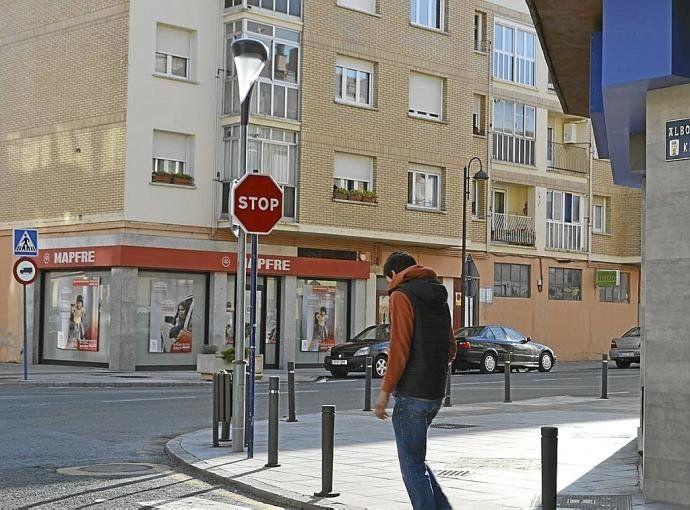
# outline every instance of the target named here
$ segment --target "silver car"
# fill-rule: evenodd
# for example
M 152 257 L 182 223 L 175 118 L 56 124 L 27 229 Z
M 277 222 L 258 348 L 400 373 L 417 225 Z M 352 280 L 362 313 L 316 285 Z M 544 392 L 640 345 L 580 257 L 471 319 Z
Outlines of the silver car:
M 630 367 L 632 363 L 640 363 L 640 327 L 634 327 L 618 338 L 614 338 L 611 342 L 611 347 L 609 353 L 609 358 L 613 361 L 615 361 L 617 366 L 625 369 Z

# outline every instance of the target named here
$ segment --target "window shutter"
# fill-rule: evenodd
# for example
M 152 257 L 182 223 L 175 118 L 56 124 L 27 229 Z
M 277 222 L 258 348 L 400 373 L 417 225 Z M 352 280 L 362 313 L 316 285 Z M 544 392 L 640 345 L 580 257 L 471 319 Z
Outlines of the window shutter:
M 164 159 L 177 160 L 187 162 L 188 158 L 187 156 L 188 152 L 187 148 L 188 136 L 182 134 L 160 131 L 154 131 L 154 157 Z
M 335 179 L 348 179 L 361 181 L 372 182 L 373 172 L 373 158 L 369 157 L 336 152 L 335 154 L 334 175 Z
M 157 29 L 157 52 L 172 54 L 189 58 L 190 56 L 190 47 L 191 33 L 186 30 L 165 25 L 158 24 Z
M 430 115 L 438 118 L 442 118 L 443 100 L 443 79 L 433 76 L 415 73 L 411 73 L 409 80 L 409 108 L 412 112 L 426 115 Z
M 376 12 L 376 0 L 337 0 L 337 4 L 341 6 L 347 7 L 364 11 L 374 13 Z

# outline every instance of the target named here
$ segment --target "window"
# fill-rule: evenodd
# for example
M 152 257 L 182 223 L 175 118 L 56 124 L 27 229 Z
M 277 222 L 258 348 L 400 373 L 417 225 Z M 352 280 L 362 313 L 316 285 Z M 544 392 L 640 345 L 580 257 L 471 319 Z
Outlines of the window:
M 562 300 L 581 301 L 581 270 L 577 269 L 557 268 L 549 268 L 549 299 L 554 300 Z
M 602 287 L 599 289 L 600 295 L 600 302 L 625 303 L 630 303 L 629 288 L 629 273 L 620 272 L 620 285 L 612 287 Z
M 374 67 L 372 63 L 342 56 L 338 56 L 336 60 L 336 99 L 344 102 L 369 106 L 373 105 L 373 77 Z
M 444 0 L 411 0 L 411 23 L 439 30 L 443 28 L 444 20 Z
M 511 328 L 504 327 L 502 328 L 505 332 L 507 336 L 509 342 L 520 343 L 526 340 L 526 337 L 517 331 Z
M 444 82 L 443 78 L 412 72 L 409 78 L 409 113 L 418 116 L 441 120 L 443 116 L 443 104 Z
M 592 230 L 594 233 L 605 234 L 610 233 L 608 219 L 609 215 L 608 212 L 609 208 L 608 205 L 609 199 L 605 197 L 594 197 L 594 202 L 592 213 Z
M 473 128 L 473 133 L 476 135 L 485 135 L 484 125 L 485 127 L 485 96 L 477 94 L 474 94 L 473 99 L 473 114 L 472 118 Z
M 546 217 L 547 221 L 547 248 L 575 251 L 582 251 L 584 247 L 583 208 L 583 198 L 578 195 L 566 192 L 556 191 L 547 191 Z
M 554 127 L 547 127 L 547 164 L 549 167 L 553 167 L 554 157 Z
M 418 207 L 436 209 L 440 209 L 441 181 L 441 169 L 435 167 L 431 167 L 420 165 L 415 165 L 408 171 L 408 205 Z
M 251 100 L 251 113 L 293 120 L 298 120 L 298 103 L 300 44 L 300 33 L 252 21 L 244 19 L 226 24 L 226 78 L 224 98 L 224 114 L 240 114 L 239 94 L 230 47 L 235 36 L 251 37 L 263 41 L 269 50 L 269 59 L 255 85 Z
M 155 173 L 163 173 L 179 175 L 192 175 L 192 169 L 193 137 L 182 134 L 155 130 L 153 140 L 153 166 L 152 171 Z
M 494 268 L 494 297 L 507 297 L 530 298 L 530 265 L 495 263 Z
M 298 148 L 297 132 L 273 128 L 250 125 L 248 129 L 247 167 L 249 171 L 257 169 L 271 174 L 284 190 L 284 206 L 283 217 L 292 219 L 296 217 L 296 199 Z M 227 214 L 227 207 L 231 181 L 242 176 L 239 166 L 240 154 L 240 125 L 233 125 L 225 128 L 225 169 L 223 197 L 223 213 Z
M 348 8 L 371 13 L 376 13 L 376 0 L 337 0 L 337 5 Z
M 370 157 L 344 153 L 340 152 L 336 152 L 334 162 L 334 185 L 339 188 L 351 190 L 369 191 L 373 189 L 373 177 L 374 159 Z
M 494 65 L 493 74 L 494 78 L 526 85 L 535 86 L 536 71 L 535 34 L 516 28 L 496 23 L 494 39 Z
M 157 35 L 155 61 L 155 73 L 160 75 L 171 76 L 186 79 L 191 78 L 190 67 L 190 61 L 192 41 L 192 32 L 184 29 L 158 24 L 157 27 Z
M 284 14 L 300 17 L 301 15 L 301 6 L 302 0 L 225 0 L 225 9 L 230 9 L 234 7 L 256 7 Z
M 486 50 L 486 13 L 478 11 L 475 11 L 474 18 L 474 50 L 485 52 Z
M 509 101 L 496 99 L 494 103 L 493 144 L 493 158 L 497 160 L 534 166 L 535 162 L 536 116 L 536 111 L 535 107 Z

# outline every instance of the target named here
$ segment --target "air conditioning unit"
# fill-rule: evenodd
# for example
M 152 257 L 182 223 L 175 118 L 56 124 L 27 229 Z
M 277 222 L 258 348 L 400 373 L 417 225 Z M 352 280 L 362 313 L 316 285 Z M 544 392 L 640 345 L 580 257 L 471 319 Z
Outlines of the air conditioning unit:
M 578 128 L 577 123 L 564 123 L 564 129 L 563 140 L 565 144 L 573 144 L 578 143 Z

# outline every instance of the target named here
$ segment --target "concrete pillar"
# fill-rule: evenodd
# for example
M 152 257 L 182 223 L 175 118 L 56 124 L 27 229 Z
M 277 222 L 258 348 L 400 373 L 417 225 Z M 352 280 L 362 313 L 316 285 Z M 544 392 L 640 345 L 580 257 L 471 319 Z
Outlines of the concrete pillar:
M 374 273 L 370 273 L 369 278 L 366 282 L 366 319 L 365 321 L 367 325 L 372 325 L 376 323 L 377 292 L 377 275 Z
M 110 352 L 109 369 L 115 371 L 130 372 L 135 370 L 136 362 L 136 329 L 138 273 L 138 268 L 124 268 L 116 267 L 111 270 L 112 281 L 111 285 L 112 301 L 111 324 L 111 337 L 105 341 L 110 341 Z
M 42 311 L 40 297 L 40 279 L 37 279 L 35 283 L 27 287 L 27 326 L 28 358 L 29 364 L 39 364 L 40 329 L 39 327 Z
M 209 291 L 209 315 L 208 334 L 209 344 L 221 346 L 225 345 L 226 309 L 228 293 L 228 273 L 220 272 L 210 274 Z
M 295 304 L 297 297 L 297 277 L 293 276 L 286 276 L 281 279 L 281 297 L 280 322 L 280 346 L 279 365 L 281 369 L 285 368 L 288 361 L 295 361 L 296 357 L 297 345 L 297 308 Z
M 350 304 L 351 308 L 351 334 L 352 336 L 358 333 L 366 327 L 375 323 L 366 323 L 367 302 L 366 298 L 367 294 L 367 280 L 353 280 L 352 283 L 351 300 Z
M 535 220 L 535 247 L 539 250 L 543 250 L 546 245 L 546 213 L 547 189 L 543 187 L 535 187 L 534 215 L 533 216 Z
M 454 299 L 455 298 L 454 293 L 454 278 L 450 277 L 446 277 L 441 280 L 448 293 L 448 300 L 447 300 L 451 315 L 451 324 L 453 324 Z

